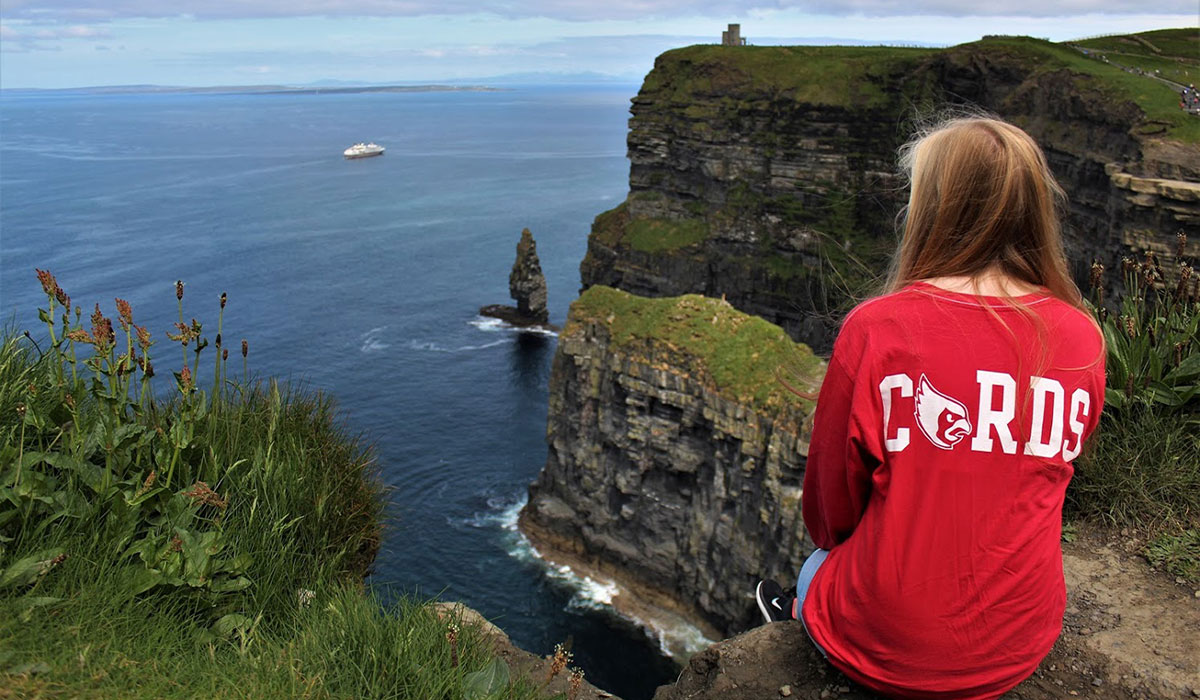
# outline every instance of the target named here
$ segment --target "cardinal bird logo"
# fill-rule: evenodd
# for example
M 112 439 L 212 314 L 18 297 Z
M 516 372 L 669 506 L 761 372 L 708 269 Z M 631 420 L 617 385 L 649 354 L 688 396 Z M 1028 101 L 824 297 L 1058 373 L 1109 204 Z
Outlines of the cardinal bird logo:
M 972 426 L 966 406 L 957 400 L 936 390 L 923 373 L 916 393 L 914 414 L 921 432 L 937 447 L 948 450 L 952 448 L 972 431 Z

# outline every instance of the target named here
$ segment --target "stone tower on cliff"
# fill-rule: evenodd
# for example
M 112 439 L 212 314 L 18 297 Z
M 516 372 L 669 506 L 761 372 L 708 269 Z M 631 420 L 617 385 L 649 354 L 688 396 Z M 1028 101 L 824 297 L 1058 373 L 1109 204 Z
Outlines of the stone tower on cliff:
M 740 24 L 730 23 L 727 30 L 722 32 L 722 45 L 729 46 L 733 46 L 746 45 L 746 39 L 740 36 Z

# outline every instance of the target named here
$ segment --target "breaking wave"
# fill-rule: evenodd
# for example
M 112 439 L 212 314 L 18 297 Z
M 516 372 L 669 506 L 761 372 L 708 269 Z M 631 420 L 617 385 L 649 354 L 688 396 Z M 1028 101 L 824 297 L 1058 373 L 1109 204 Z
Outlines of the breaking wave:
M 468 323 L 481 331 L 490 332 L 501 332 L 514 334 L 527 333 L 543 335 L 551 337 L 557 337 L 557 332 L 545 328 L 535 327 L 519 327 L 513 326 L 497 318 L 479 316 Z
M 624 592 L 616 582 L 606 579 L 579 574 L 570 567 L 549 562 L 541 554 L 518 529 L 518 516 L 528 499 L 525 495 L 498 511 L 482 514 L 486 523 L 497 524 L 509 533 L 508 553 L 519 561 L 538 564 L 547 577 L 573 592 L 565 608 L 581 611 L 599 611 L 616 616 L 634 624 L 656 643 L 663 654 L 670 657 L 688 657 L 715 643 L 699 629 L 672 615 L 667 615 L 660 619 L 645 619 L 622 612 L 614 606 L 614 599 Z
M 373 328 L 360 336 L 360 352 L 367 353 L 377 352 L 388 348 L 389 345 L 381 340 L 382 335 L 388 326 Z

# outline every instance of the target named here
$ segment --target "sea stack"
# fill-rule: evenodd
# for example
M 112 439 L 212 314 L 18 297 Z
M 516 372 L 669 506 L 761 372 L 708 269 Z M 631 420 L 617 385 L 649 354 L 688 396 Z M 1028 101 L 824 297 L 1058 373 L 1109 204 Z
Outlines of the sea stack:
M 517 246 L 517 255 L 509 279 L 510 296 L 517 301 L 517 309 L 519 314 L 530 319 L 535 323 L 543 324 L 548 321 L 547 298 L 547 286 L 541 268 L 536 249 L 536 243 L 529 229 L 524 228 Z
M 489 305 L 480 309 L 480 314 L 498 318 L 518 326 L 548 326 L 547 287 L 536 249 L 536 243 L 529 229 L 525 228 L 522 232 L 516 251 L 516 258 L 509 277 L 510 296 L 517 302 L 516 307 L 504 305 Z

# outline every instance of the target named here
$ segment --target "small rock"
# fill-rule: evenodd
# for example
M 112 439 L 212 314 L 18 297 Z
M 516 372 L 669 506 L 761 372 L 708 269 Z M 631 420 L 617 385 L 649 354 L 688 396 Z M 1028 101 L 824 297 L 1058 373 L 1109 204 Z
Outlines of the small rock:
M 1049 666 L 1049 670 L 1051 671 L 1055 671 L 1058 669 L 1057 668 L 1056 664 L 1052 664 Z
M 790 685 L 784 685 L 780 687 L 779 692 L 780 696 L 787 697 L 792 696 L 792 690 Z
M 1080 693 L 1076 690 L 1069 690 L 1068 693 L 1072 696 L 1078 696 L 1079 694 Z
M 1088 636 L 1092 634 L 1093 630 L 1089 627 L 1084 627 L 1079 630 L 1078 634 L 1082 636 Z
M 1196 590 L 1194 593 L 1194 597 L 1199 598 L 1200 598 L 1200 590 Z
M 1101 678 L 1097 677 L 1092 679 L 1092 685 L 1098 687 L 1103 685 L 1103 681 Z
M 848 694 L 850 691 L 850 686 L 842 685 L 837 688 L 838 693 L 843 694 Z
M 1178 584 L 1182 584 L 1186 583 L 1186 578 L 1176 576 L 1175 581 Z
M 830 698 L 834 695 L 828 688 L 821 690 L 820 698 L 823 700 Z

